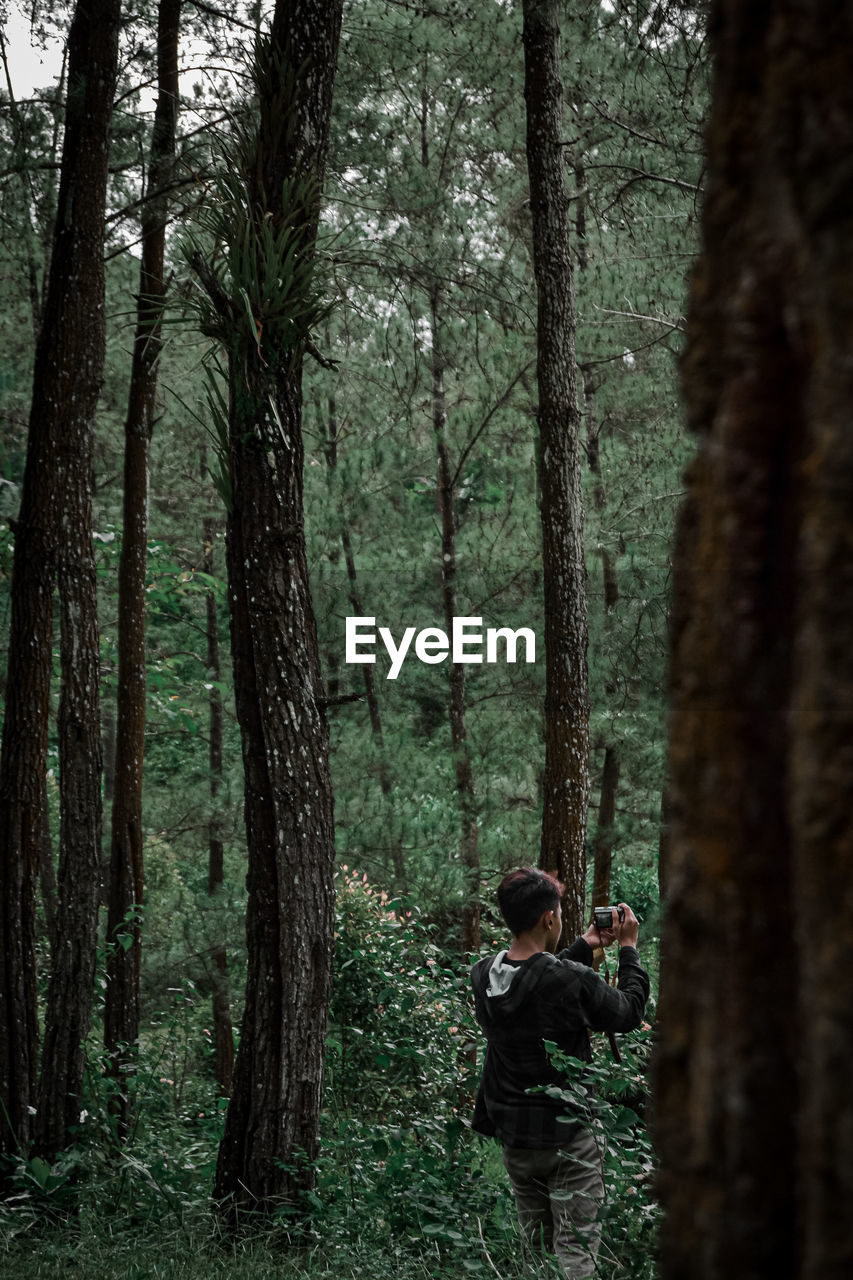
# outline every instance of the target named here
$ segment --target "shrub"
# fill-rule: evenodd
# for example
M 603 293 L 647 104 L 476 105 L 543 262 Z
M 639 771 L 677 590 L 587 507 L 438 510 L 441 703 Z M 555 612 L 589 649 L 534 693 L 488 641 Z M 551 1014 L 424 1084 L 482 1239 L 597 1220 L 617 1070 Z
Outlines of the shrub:
M 596 1041 L 593 1063 L 585 1064 L 560 1052 L 555 1044 L 546 1042 L 552 1060 L 568 1081 L 566 1089 L 559 1091 L 576 1115 L 583 1116 L 601 1142 L 606 1191 L 602 1245 L 597 1274 L 612 1280 L 653 1280 L 655 1273 L 655 1242 L 660 1213 L 653 1191 L 654 1157 L 645 1117 L 649 1095 L 648 1072 L 651 1031 L 645 1023 L 643 1028 L 619 1039 L 620 1062 L 614 1061 L 603 1038 Z

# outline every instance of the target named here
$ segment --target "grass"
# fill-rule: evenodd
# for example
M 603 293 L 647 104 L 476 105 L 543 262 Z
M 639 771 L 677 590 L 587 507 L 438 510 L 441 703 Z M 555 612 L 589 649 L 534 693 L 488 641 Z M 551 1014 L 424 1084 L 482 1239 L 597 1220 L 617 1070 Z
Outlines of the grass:
M 529 1274 L 520 1261 L 518 1251 L 493 1255 L 478 1237 L 462 1255 L 447 1259 L 436 1244 L 423 1240 L 419 1249 L 410 1239 L 400 1246 L 358 1248 L 348 1241 L 344 1247 L 331 1238 L 295 1248 L 269 1234 L 229 1244 L 217 1236 L 213 1222 L 199 1222 L 187 1229 L 164 1229 L 163 1225 L 123 1227 L 122 1221 L 102 1222 L 93 1215 L 68 1222 L 0 1232 L 0 1280 L 132 1280 L 264 1280 L 407 1280 L 469 1280 L 473 1277 L 499 1276 L 507 1280 L 521 1280 Z

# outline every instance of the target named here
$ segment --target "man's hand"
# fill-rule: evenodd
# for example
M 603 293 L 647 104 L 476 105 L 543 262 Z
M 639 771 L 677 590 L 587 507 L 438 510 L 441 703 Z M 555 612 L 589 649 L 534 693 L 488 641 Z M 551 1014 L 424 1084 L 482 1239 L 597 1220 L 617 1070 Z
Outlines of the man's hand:
M 614 926 L 613 935 L 618 939 L 620 946 L 630 945 L 636 947 L 638 942 L 639 923 L 631 908 L 625 903 L 619 903 L 624 912 L 624 919 L 619 923 L 618 913 L 614 910 Z M 611 933 L 609 929 L 604 933 Z
M 610 946 L 616 938 L 616 934 L 614 930 L 609 928 L 599 930 L 594 922 L 589 925 L 587 930 L 582 936 L 583 938 L 593 950 Z

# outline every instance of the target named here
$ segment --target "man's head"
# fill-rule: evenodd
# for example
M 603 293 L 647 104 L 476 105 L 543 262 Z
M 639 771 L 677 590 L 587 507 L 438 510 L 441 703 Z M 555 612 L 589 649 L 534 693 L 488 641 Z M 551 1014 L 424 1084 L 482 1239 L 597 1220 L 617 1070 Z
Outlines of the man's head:
M 546 912 L 554 915 L 555 945 L 560 932 L 560 903 L 563 887 L 556 877 L 535 868 L 526 867 L 510 872 L 501 882 L 497 890 L 498 903 L 504 919 L 512 934 L 516 937 L 535 928 Z

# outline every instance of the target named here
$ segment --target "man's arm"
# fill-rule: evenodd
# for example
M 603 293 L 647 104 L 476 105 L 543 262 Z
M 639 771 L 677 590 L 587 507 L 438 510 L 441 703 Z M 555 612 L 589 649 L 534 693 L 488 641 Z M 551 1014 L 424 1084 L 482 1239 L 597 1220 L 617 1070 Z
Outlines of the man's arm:
M 591 944 L 585 934 L 575 940 L 569 947 L 562 950 L 556 955 L 558 960 L 569 960 L 589 967 L 593 966 L 593 946 L 597 944 Z
M 580 991 L 581 1011 L 590 1029 L 603 1032 L 629 1031 L 637 1028 L 642 1021 L 650 987 L 648 975 L 641 965 L 637 948 L 639 926 L 636 916 L 628 904 L 621 902 L 622 920 L 613 911 L 613 928 L 598 932 L 594 923 L 580 941 L 586 943 L 591 957 L 594 940 L 591 935 L 595 932 L 605 946 L 614 940 L 619 940 L 618 988 L 611 987 L 596 976 L 585 974 Z
M 636 1029 L 642 1022 L 649 993 L 650 983 L 648 975 L 641 965 L 636 947 L 624 944 L 619 951 L 618 987 L 611 987 L 603 979 L 592 973 L 584 976 L 580 991 L 581 1010 L 588 1025 L 593 1030 L 607 1032 L 624 1032 Z

